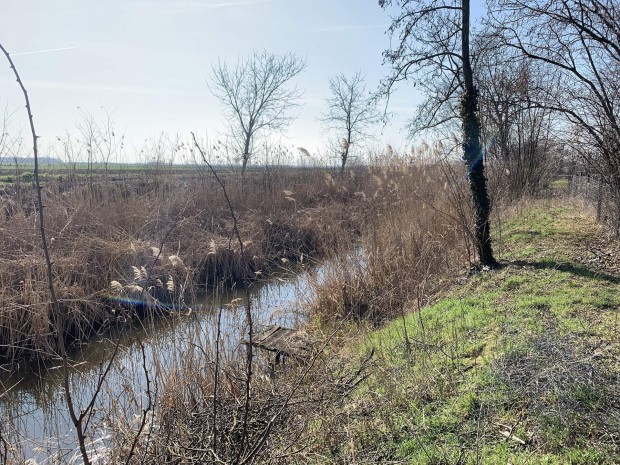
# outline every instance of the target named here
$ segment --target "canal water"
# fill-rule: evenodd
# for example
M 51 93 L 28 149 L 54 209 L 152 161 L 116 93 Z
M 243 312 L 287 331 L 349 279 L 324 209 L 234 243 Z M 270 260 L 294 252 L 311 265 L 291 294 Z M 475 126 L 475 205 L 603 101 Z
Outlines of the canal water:
M 140 412 L 145 400 L 146 375 L 143 366 L 145 360 L 151 384 L 157 380 L 155 373 L 159 370 L 170 370 L 183 363 L 183 358 L 187 351 L 215 342 L 218 313 L 221 308 L 222 344 L 227 355 L 243 349 L 240 343 L 245 336 L 245 291 L 229 289 L 222 293 L 205 296 L 192 307 L 192 311 L 155 319 L 105 335 L 97 336 L 70 354 L 71 373 L 70 380 L 77 413 L 88 404 L 100 376 L 120 338 L 119 348 L 96 405 L 91 427 L 87 432 L 95 445 L 105 443 L 110 436 L 105 426 L 114 424 L 114 418 L 105 418 L 112 409 L 108 408 L 113 402 L 124 411 Z M 58 360 L 45 368 L 25 364 L 12 372 L 0 372 L 0 433 L 30 464 L 82 463 L 77 448 L 75 431 L 70 421 L 62 386 L 62 371 Z M 322 267 L 309 267 L 300 271 L 278 273 L 266 281 L 252 284 L 250 291 L 252 312 L 256 326 L 274 324 L 291 327 L 303 324 L 307 317 L 305 311 L 311 298 L 311 279 L 321 279 Z

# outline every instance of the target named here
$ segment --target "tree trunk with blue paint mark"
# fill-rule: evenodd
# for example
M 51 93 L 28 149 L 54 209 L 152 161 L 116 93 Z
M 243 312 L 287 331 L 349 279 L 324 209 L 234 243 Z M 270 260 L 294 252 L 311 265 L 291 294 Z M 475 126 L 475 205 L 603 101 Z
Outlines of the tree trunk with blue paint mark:
M 492 247 L 490 235 L 490 201 L 487 188 L 482 147 L 480 140 L 481 128 L 478 110 L 478 92 L 473 80 L 473 76 L 470 58 L 469 39 L 470 5 L 469 0 L 462 0 L 462 50 L 463 72 L 465 91 L 461 101 L 461 110 L 463 138 L 463 157 L 467 167 L 468 177 L 473 202 L 475 227 L 474 236 L 475 244 L 481 266 L 496 267 L 498 264 L 494 257 Z

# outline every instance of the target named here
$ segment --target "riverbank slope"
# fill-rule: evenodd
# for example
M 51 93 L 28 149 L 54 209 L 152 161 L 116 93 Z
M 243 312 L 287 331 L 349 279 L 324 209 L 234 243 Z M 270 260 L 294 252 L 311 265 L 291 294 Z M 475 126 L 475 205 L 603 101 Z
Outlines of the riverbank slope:
M 502 235 L 496 237 L 496 247 L 502 249 L 502 269 L 476 274 L 446 292 L 434 305 L 414 312 L 364 336 L 363 342 L 352 341 L 344 352 L 361 357 L 374 351 L 373 363 L 366 380 L 319 427 L 328 442 L 320 454 L 326 463 L 499 464 L 611 464 L 620 462 L 620 344 L 618 336 L 620 306 L 619 247 L 585 212 L 565 202 L 544 200 L 521 208 L 502 228 Z

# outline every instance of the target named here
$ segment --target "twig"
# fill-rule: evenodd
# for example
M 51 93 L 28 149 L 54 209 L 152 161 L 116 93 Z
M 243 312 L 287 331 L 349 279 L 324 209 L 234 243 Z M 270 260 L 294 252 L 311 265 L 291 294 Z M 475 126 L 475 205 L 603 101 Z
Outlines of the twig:
M 152 409 L 153 405 L 151 390 L 151 383 L 146 362 L 146 356 L 145 347 L 138 336 L 138 342 L 141 349 L 143 371 L 144 371 L 146 382 L 146 393 L 148 401 L 146 408 L 143 409 L 141 421 L 139 428 L 135 435 L 130 449 L 125 461 L 125 465 L 129 465 L 131 459 L 135 452 L 136 447 L 140 437 L 146 425 L 147 418 L 149 413 Z
M 24 96 L 32 138 L 34 163 L 34 174 L 39 222 L 39 231 L 41 239 L 46 267 L 47 282 L 51 300 L 56 325 L 58 349 L 62 358 L 63 370 L 63 385 L 70 417 L 77 431 L 80 451 L 85 465 L 91 465 L 86 448 L 84 432 L 81 426 L 82 414 L 79 420 L 76 415 L 71 395 L 69 381 L 69 370 L 64 339 L 64 323 L 59 303 L 54 289 L 52 263 L 46 237 L 46 232 L 44 224 L 44 206 L 42 200 L 42 188 L 40 184 L 38 160 L 38 144 L 30 102 L 27 90 L 7 50 L 0 43 L 0 48 L 8 61 Z
M 239 463 L 243 453 L 248 432 L 248 425 L 251 397 L 251 390 L 250 390 L 253 371 L 253 320 L 251 312 L 251 302 L 249 290 L 246 280 L 245 273 L 242 277 L 244 282 L 244 286 L 246 301 L 246 320 L 248 331 L 248 338 L 246 367 L 245 396 L 243 425 L 241 438 L 235 463 Z M 192 131 L 192 136 L 194 144 L 200 153 L 203 160 L 215 178 L 222 190 L 224 197 L 229 209 L 233 223 L 233 232 L 239 244 L 242 263 L 246 263 L 244 245 L 239 230 L 237 217 L 224 184 L 216 171 L 209 162 L 204 151 L 197 142 L 195 134 Z

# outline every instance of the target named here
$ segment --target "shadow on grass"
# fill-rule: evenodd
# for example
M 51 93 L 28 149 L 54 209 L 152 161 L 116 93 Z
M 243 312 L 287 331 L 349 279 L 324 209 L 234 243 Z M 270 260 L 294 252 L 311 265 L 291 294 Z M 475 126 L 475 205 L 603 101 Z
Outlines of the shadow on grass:
M 569 273 L 582 277 L 595 280 L 604 281 L 615 284 L 620 284 L 620 277 L 605 273 L 591 270 L 585 267 L 567 263 L 563 263 L 550 259 L 544 259 L 539 261 L 516 260 L 506 262 L 506 264 L 518 267 L 531 267 L 537 269 L 551 269 Z

